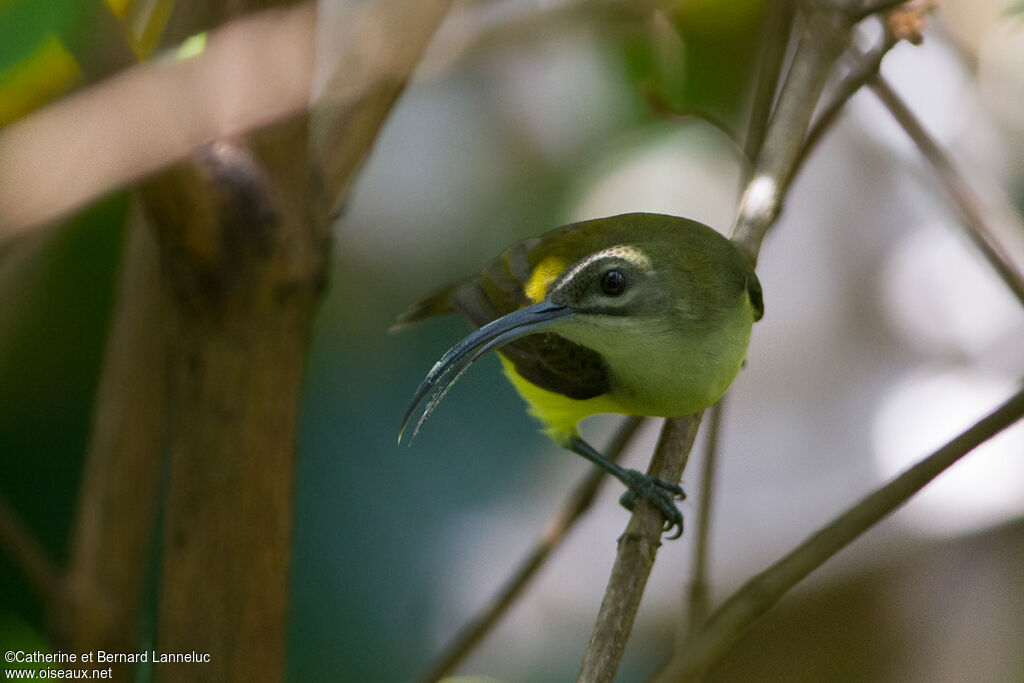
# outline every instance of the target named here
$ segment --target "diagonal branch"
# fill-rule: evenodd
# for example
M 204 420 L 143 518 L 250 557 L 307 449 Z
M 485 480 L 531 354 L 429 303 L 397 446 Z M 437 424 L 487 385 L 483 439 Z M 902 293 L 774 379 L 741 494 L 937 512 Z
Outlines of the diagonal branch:
M 308 1 L 289 8 L 271 9 L 238 18 L 209 35 L 203 54 L 184 61 L 153 61 L 128 68 L 99 83 L 61 99 L 0 130 L 0 240 L 56 220 L 101 195 L 138 180 L 187 157 L 192 149 L 216 139 L 245 134 L 306 110 L 314 58 L 312 46 L 316 6 Z M 231 87 L 210 87 L 228 83 Z
M 926 131 L 921 123 L 884 78 L 879 76 L 867 84 L 912 140 L 932 167 L 959 214 L 968 236 L 1022 305 L 1024 305 L 1024 274 L 996 235 L 995 217 L 975 191 L 969 182 L 934 138 Z M 1014 211 L 1008 209 L 1004 213 L 1007 224 L 1002 232 L 1019 237 L 1024 233 L 1024 223 Z
M 332 220 L 343 211 L 351 184 L 368 154 L 385 119 L 412 76 L 426 48 L 449 11 L 452 0 L 380 0 L 376 2 L 354 4 L 345 24 L 358 27 L 358 32 L 348 36 L 349 40 L 342 42 L 325 85 L 316 98 L 311 115 L 311 148 L 318 199 Z
M 874 48 L 859 57 L 855 64 L 836 87 L 829 100 L 823 107 L 811 126 L 800 152 L 797 170 L 802 167 L 804 161 L 809 157 L 823 137 L 837 120 L 848 101 L 863 87 L 878 75 L 883 59 L 898 41 L 887 33 L 886 37 Z
M 749 581 L 712 615 L 705 626 L 670 662 L 658 680 L 675 683 L 694 680 L 736 642 L 753 622 L 773 605 L 792 587 L 842 548 L 901 505 L 942 472 L 979 445 L 1015 423 L 1024 415 L 1024 390 L 1020 390 L 989 415 L 880 489 L 872 493 L 766 570 Z
M 420 679 L 429 682 L 436 681 L 452 672 L 478 646 L 524 591 L 555 550 L 561 545 L 574 525 L 592 505 L 601 486 L 608 476 L 602 468 L 592 468 L 567 497 L 562 506 L 548 522 L 536 544 L 520 561 L 518 566 L 499 591 L 457 635 Z M 630 416 L 618 428 L 604 454 L 609 461 L 617 462 L 645 420 L 641 417 Z

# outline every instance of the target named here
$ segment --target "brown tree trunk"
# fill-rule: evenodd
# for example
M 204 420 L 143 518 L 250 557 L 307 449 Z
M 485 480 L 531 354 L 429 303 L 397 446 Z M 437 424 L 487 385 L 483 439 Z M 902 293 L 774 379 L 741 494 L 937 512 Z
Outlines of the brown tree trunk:
M 250 136 L 249 144 L 217 142 L 200 152 L 192 162 L 163 174 L 143 190 L 159 228 L 167 296 L 169 466 L 156 652 L 209 654 L 209 663 L 158 665 L 159 680 L 274 681 L 283 677 L 296 429 L 310 328 L 329 250 L 326 232 L 312 227 L 306 202 L 308 173 L 305 117 Z

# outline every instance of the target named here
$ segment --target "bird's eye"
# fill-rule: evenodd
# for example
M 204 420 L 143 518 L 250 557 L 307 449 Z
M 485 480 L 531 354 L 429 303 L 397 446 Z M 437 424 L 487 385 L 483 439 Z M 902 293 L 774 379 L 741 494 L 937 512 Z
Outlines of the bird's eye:
M 625 276 L 618 270 L 613 269 L 604 273 L 601 279 L 601 288 L 604 294 L 610 296 L 619 296 L 625 290 L 626 284 Z

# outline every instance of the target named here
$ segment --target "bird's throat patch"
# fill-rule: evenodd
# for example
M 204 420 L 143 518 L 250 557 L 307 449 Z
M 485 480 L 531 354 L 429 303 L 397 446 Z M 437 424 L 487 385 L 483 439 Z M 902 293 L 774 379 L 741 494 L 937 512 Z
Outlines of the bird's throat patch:
M 541 261 L 534 269 L 524 287 L 524 292 L 533 303 L 538 303 L 544 299 L 548 290 L 552 284 L 564 271 L 568 265 L 562 258 L 550 256 Z

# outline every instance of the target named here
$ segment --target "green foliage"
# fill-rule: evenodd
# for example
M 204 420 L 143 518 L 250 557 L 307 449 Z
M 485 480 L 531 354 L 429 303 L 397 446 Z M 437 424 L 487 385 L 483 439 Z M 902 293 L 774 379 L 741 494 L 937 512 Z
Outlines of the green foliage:
M 639 86 L 672 109 L 689 113 L 704 114 L 734 129 L 742 119 L 751 86 L 756 76 L 765 6 L 763 0 L 680 0 L 670 12 L 658 15 L 641 31 L 633 34 L 623 42 L 623 57 L 629 72 Z
M 0 313 L 0 469 L 4 473 L 0 486 L 30 530 L 57 562 L 63 561 L 81 467 L 90 427 L 92 404 L 109 323 L 114 276 L 128 204 L 128 195 L 124 193 L 102 200 L 66 224 L 52 228 L 49 234 L 30 236 L 39 243 L 15 245 L 15 252 L 6 256 L 0 280 L 0 298 L 6 302 Z M 42 615 L 22 577 L 0 553 L 0 605 L 42 624 Z
M 0 4 L 0 75 L 35 52 L 47 37 L 55 34 L 62 35 L 72 31 L 79 21 L 81 13 L 86 9 L 87 4 L 81 0 L 11 0 Z
M 34 629 L 26 622 L 9 614 L 0 614 L 0 651 L 6 652 L 10 651 L 35 652 L 48 652 L 53 651 L 49 643 Z M 48 666 L 44 663 L 9 663 L 5 660 L 0 663 L 0 671 L 17 670 L 29 670 L 40 671 Z

